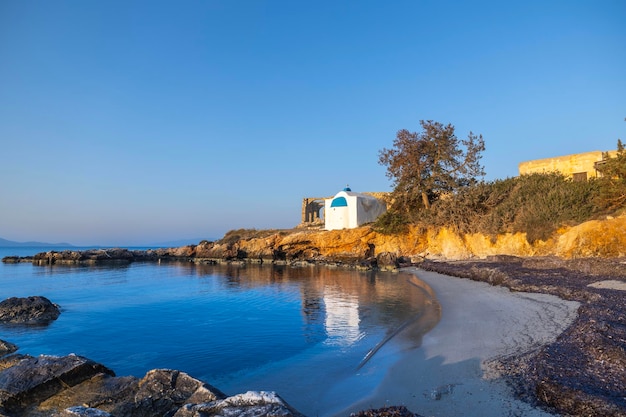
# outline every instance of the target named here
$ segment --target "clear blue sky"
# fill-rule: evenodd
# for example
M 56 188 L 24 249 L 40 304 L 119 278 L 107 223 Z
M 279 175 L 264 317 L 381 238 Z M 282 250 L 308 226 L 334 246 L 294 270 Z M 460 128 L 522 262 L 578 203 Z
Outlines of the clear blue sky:
M 234 228 L 289 228 L 299 223 L 302 197 L 333 195 L 348 183 L 354 191 L 390 191 L 391 184 L 378 162 L 378 150 L 391 146 L 398 129 L 418 130 L 421 118 L 454 124 L 461 139 L 470 131 L 484 135 L 486 145 L 483 160 L 488 180 L 515 176 L 520 161 L 588 151 L 614 149 L 618 138 L 626 139 L 626 1 L 556 1 L 291 1 L 236 0 L 172 1 L 62 1 L 0 0 L 0 237 L 12 240 L 66 241 L 75 244 L 135 245 L 185 238 L 217 238 Z

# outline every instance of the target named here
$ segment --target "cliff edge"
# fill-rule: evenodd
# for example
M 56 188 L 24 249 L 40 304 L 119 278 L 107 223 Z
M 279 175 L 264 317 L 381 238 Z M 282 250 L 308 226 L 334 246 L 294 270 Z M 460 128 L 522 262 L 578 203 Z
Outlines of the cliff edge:
M 385 235 L 368 226 L 352 229 L 328 231 L 322 230 L 306 230 L 280 231 L 262 236 L 242 237 L 228 241 L 224 239 L 216 242 L 202 242 L 196 246 L 178 248 L 178 254 L 198 258 L 223 259 L 244 259 L 264 261 L 318 261 L 355 263 L 374 258 L 380 261 L 381 257 L 416 259 L 463 260 L 500 255 L 508 255 L 524 257 L 537 256 L 555 256 L 567 259 L 588 257 L 615 258 L 626 256 L 626 215 L 585 222 L 574 226 L 562 227 L 549 240 L 529 242 L 525 233 L 506 234 L 495 236 L 488 236 L 480 234 L 460 234 L 448 228 L 432 229 L 410 228 L 406 233 L 398 235 Z

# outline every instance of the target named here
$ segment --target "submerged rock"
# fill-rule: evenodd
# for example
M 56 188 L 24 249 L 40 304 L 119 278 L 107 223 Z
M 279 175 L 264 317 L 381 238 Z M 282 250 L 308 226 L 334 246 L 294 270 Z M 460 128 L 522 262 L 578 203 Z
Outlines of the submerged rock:
M 43 296 L 33 296 L 24 298 L 12 297 L 0 302 L 0 323 L 28 324 L 45 325 L 57 319 L 60 314 L 59 307 Z

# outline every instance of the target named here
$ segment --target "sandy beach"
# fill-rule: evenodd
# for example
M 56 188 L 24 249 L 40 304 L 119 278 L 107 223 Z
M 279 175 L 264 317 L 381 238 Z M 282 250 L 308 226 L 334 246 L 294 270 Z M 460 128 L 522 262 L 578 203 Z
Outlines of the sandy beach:
M 413 412 L 425 416 L 548 416 L 552 414 L 515 398 L 511 390 L 499 376 L 493 360 L 530 351 L 554 341 L 576 318 L 579 302 L 566 301 L 552 295 L 532 293 L 512 292 L 505 288 L 408 267 L 405 271 L 414 273 L 434 290 L 442 308 L 441 322 L 424 336 L 421 347 L 403 352 L 371 395 L 343 410 L 339 415 L 347 415 L 360 410 L 403 405 Z

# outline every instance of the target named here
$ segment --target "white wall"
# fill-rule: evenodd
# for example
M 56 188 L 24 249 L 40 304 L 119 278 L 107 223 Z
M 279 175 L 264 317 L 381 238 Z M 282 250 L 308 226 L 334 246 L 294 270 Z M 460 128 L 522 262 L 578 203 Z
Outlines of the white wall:
M 325 206 L 325 230 L 338 230 L 348 228 L 350 228 L 349 219 L 350 216 L 349 211 L 349 207 L 330 207 L 330 199 L 329 201 Z

